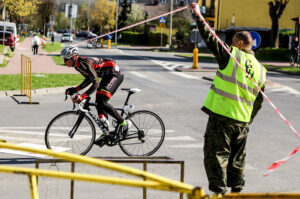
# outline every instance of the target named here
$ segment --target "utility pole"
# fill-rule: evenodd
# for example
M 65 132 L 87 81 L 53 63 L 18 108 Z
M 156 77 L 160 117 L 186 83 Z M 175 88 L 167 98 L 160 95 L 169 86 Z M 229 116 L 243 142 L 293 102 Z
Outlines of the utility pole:
M 90 15 L 90 0 L 88 0 L 88 19 L 87 23 L 88 27 L 88 33 L 90 28 L 89 26 L 91 25 L 89 25 Z
M 116 0 L 116 15 L 115 26 L 115 30 L 119 29 L 118 28 L 118 14 L 119 4 L 119 0 Z M 115 43 L 117 46 L 117 31 L 115 34 Z
M 72 30 L 72 17 L 73 19 L 72 14 L 72 3 L 71 1 L 69 9 L 70 23 L 70 27 L 69 42 L 69 46 L 71 44 L 71 40 Z
M 170 21 L 169 36 L 169 47 L 171 50 L 172 44 L 172 18 L 173 4 L 173 0 L 170 0 L 170 13 L 171 11 L 170 17 Z

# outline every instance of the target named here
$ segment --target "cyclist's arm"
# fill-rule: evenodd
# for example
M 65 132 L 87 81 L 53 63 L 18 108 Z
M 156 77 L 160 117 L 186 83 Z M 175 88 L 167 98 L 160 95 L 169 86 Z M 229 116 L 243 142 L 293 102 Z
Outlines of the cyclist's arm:
M 84 93 L 89 96 L 90 95 L 99 87 L 99 83 L 97 74 L 93 67 L 89 62 L 83 61 L 82 61 L 80 65 L 80 67 L 84 69 L 84 73 L 80 73 L 85 77 L 85 79 L 78 87 L 77 85 L 77 90 L 81 90 L 85 88 L 90 84 L 92 83 L 92 86 Z

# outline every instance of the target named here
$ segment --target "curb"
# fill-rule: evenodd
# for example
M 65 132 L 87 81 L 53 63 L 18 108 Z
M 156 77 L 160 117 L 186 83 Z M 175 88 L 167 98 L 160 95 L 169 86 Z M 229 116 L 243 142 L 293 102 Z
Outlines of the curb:
M 175 70 L 181 72 L 215 72 L 218 70 L 216 69 L 211 69 L 199 68 L 195 69 L 191 67 L 187 68 L 179 67 L 180 68 L 176 68 Z
M 68 86 L 64 87 L 60 87 L 46 88 L 36 89 L 32 90 L 32 95 L 38 95 L 49 94 L 64 93 L 66 89 L 70 87 L 71 86 Z M 8 91 L 0 91 L 0 97 L 8 97 L 12 96 L 16 94 L 20 94 L 20 90 L 12 90 Z

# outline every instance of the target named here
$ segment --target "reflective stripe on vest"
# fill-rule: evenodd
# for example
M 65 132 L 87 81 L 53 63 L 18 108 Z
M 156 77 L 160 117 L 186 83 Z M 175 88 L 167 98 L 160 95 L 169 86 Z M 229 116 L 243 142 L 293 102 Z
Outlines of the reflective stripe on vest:
M 204 106 L 213 112 L 236 120 L 245 122 L 249 122 L 250 120 L 254 102 L 259 91 L 239 67 L 237 63 L 231 57 L 228 64 L 224 70 L 218 70 L 217 73 L 207 97 L 204 103 Z M 263 66 L 252 56 L 233 47 L 232 53 L 239 63 L 247 65 L 247 63 L 251 66 L 251 70 L 252 74 L 248 74 L 253 76 L 254 80 L 260 88 L 265 82 L 265 77 L 266 73 Z M 244 69 L 246 66 L 243 66 Z

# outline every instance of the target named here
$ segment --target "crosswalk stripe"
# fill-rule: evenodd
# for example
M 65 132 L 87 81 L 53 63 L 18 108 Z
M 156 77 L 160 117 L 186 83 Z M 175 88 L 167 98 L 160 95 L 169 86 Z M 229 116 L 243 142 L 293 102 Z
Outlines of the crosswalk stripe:
M 179 145 L 172 145 L 166 147 L 175 148 L 203 148 L 203 146 L 199 144 L 183 144 Z
M 178 141 L 176 140 L 181 141 L 195 141 L 197 140 L 190 136 L 175 136 L 173 137 L 165 137 L 165 140 Z

